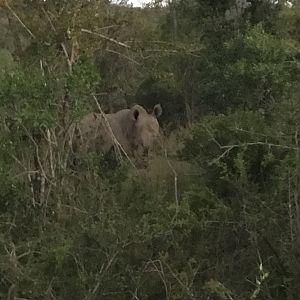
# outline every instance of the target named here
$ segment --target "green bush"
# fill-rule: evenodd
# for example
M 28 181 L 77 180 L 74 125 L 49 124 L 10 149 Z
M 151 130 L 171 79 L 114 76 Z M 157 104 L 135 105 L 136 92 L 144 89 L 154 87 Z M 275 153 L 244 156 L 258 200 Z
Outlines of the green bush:
M 297 139 L 289 139 L 297 130 L 298 126 L 290 122 L 289 127 L 283 132 L 282 124 L 286 124 L 286 119 L 291 111 L 286 110 L 284 115 L 279 113 L 266 117 L 262 112 L 240 111 L 227 115 L 208 116 L 195 126 L 190 138 L 186 140 L 181 156 L 197 165 L 199 172 L 199 184 L 191 187 L 184 195 L 199 220 L 198 234 L 204 234 L 209 223 L 224 224 L 216 229 L 210 229 L 211 237 L 220 232 L 233 242 L 226 241 L 229 249 L 225 250 L 224 258 L 231 257 L 233 265 L 239 265 L 239 272 L 245 277 L 249 276 L 249 272 L 256 272 L 253 267 L 257 258 L 253 252 L 257 247 L 261 257 L 267 257 L 270 252 L 278 256 L 266 263 L 269 274 L 266 284 L 269 288 L 269 292 L 260 290 L 261 295 L 273 297 L 278 293 L 282 296 L 299 289 L 298 283 L 290 278 L 298 274 L 299 269 L 290 266 L 290 261 L 294 259 L 294 251 L 286 249 L 286 245 L 293 243 L 294 235 L 289 232 L 297 230 L 293 221 L 294 215 L 291 209 L 291 189 L 297 192 L 298 171 L 299 151 Z M 234 243 L 234 239 L 239 245 L 234 246 L 245 253 L 234 260 L 230 249 Z M 232 276 L 228 283 L 224 277 L 221 282 L 238 290 L 240 286 Z M 298 119 L 296 111 L 293 107 L 293 120 Z M 276 265 L 281 264 L 282 273 L 278 273 Z M 284 243 L 281 236 L 285 236 Z

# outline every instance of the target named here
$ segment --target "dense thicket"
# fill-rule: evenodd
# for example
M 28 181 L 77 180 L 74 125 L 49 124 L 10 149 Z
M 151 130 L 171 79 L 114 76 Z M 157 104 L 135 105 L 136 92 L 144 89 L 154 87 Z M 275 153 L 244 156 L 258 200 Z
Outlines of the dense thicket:
M 299 299 L 300 258 L 300 123 L 300 1 L 240 1 L 176 0 L 163 7 L 157 2 L 142 9 L 98 0 L 58 1 L 54 0 L 38 1 L 15 0 L 0 2 L 0 299 L 7 299 L 214 299 Z M 120 164 L 112 157 L 88 153 L 76 169 L 69 163 L 68 143 L 63 139 L 70 124 L 89 111 L 97 111 L 100 105 L 106 113 L 138 103 L 150 109 L 158 102 L 162 104 L 164 112 L 160 122 L 165 135 L 163 145 L 151 154 L 146 169 L 136 169 L 125 159 Z

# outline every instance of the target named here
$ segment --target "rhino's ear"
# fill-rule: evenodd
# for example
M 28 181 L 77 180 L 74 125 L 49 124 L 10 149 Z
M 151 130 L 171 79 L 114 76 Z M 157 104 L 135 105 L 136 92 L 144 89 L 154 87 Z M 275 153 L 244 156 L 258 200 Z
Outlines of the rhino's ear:
M 140 112 L 139 111 L 137 107 L 135 105 L 133 108 L 132 106 L 131 112 L 131 116 L 134 121 L 136 121 L 138 118 Z
M 153 111 L 153 115 L 157 118 L 159 118 L 161 116 L 162 112 L 162 108 L 160 104 L 156 104 L 154 107 Z

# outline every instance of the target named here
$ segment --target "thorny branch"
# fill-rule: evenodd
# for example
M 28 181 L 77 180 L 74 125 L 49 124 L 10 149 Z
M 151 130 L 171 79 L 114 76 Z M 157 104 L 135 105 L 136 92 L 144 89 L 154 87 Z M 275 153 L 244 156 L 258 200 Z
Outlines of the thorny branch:
M 274 147 L 279 148 L 291 150 L 298 151 L 298 146 L 295 147 L 286 145 L 276 144 L 265 141 L 265 142 L 260 141 L 252 142 L 244 142 L 239 144 L 225 145 L 221 145 L 216 139 L 213 134 L 207 127 L 203 125 L 203 126 L 206 130 L 210 136 L 210 140 L 214 142 L 219 148 L 220 150 L 224 150 L 224 151 L 221 155 L 214 159 L 208 164 L 211 165 L 217 162 L 225 156 L 232 150 L 236 148 L 241 148 L 247 146 L 253 146 L 262 145 L 267 146 L 270 148 Z
M 250 142 L 238 144 L 228 145 L 221 145 L 214 139 L 212 140 L 218 145 L 220 149 L 226 149 L 222 154 L 213 160 L 210 164 L 211 165 L 215 163 L 221 159 L 229 153 L 232 149 L 237 148 L 241 148 L 247 146 L 251 146 L 262 145 L 267 146 L 270 148 L 275 147 L 285 149 L 293 150 L 297 151 L 298 148 L 296 147 L 289 146 L 277 144 L 275 144 L 267 142 L 259 142 L 261 141 L 254 142 Z

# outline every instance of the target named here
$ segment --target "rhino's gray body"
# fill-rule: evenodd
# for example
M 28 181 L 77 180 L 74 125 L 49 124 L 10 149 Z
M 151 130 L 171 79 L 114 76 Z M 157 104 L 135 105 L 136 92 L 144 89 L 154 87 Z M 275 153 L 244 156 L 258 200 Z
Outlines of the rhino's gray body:
M 161 108 L 158 104 L 154 108 L 153 113 L 147 113 L 145 109 L 139 105 L 135 105 L 132 109 L 124 109 L 112 114 L 108 114 L 104 115 L 96 113 L 90 113 L 86 115 L 77 123 L 71 126 L 70 132 L 73 148 L 75 148 L 81 152 L 95 151 L 105 153 L 109 151 L 114 145 L 116 139 L 128 155 L 133 155 L 135 150 L 141 151 L 148 150 L 159 135 L 159 126 L 157 118 L 161 113 Z

